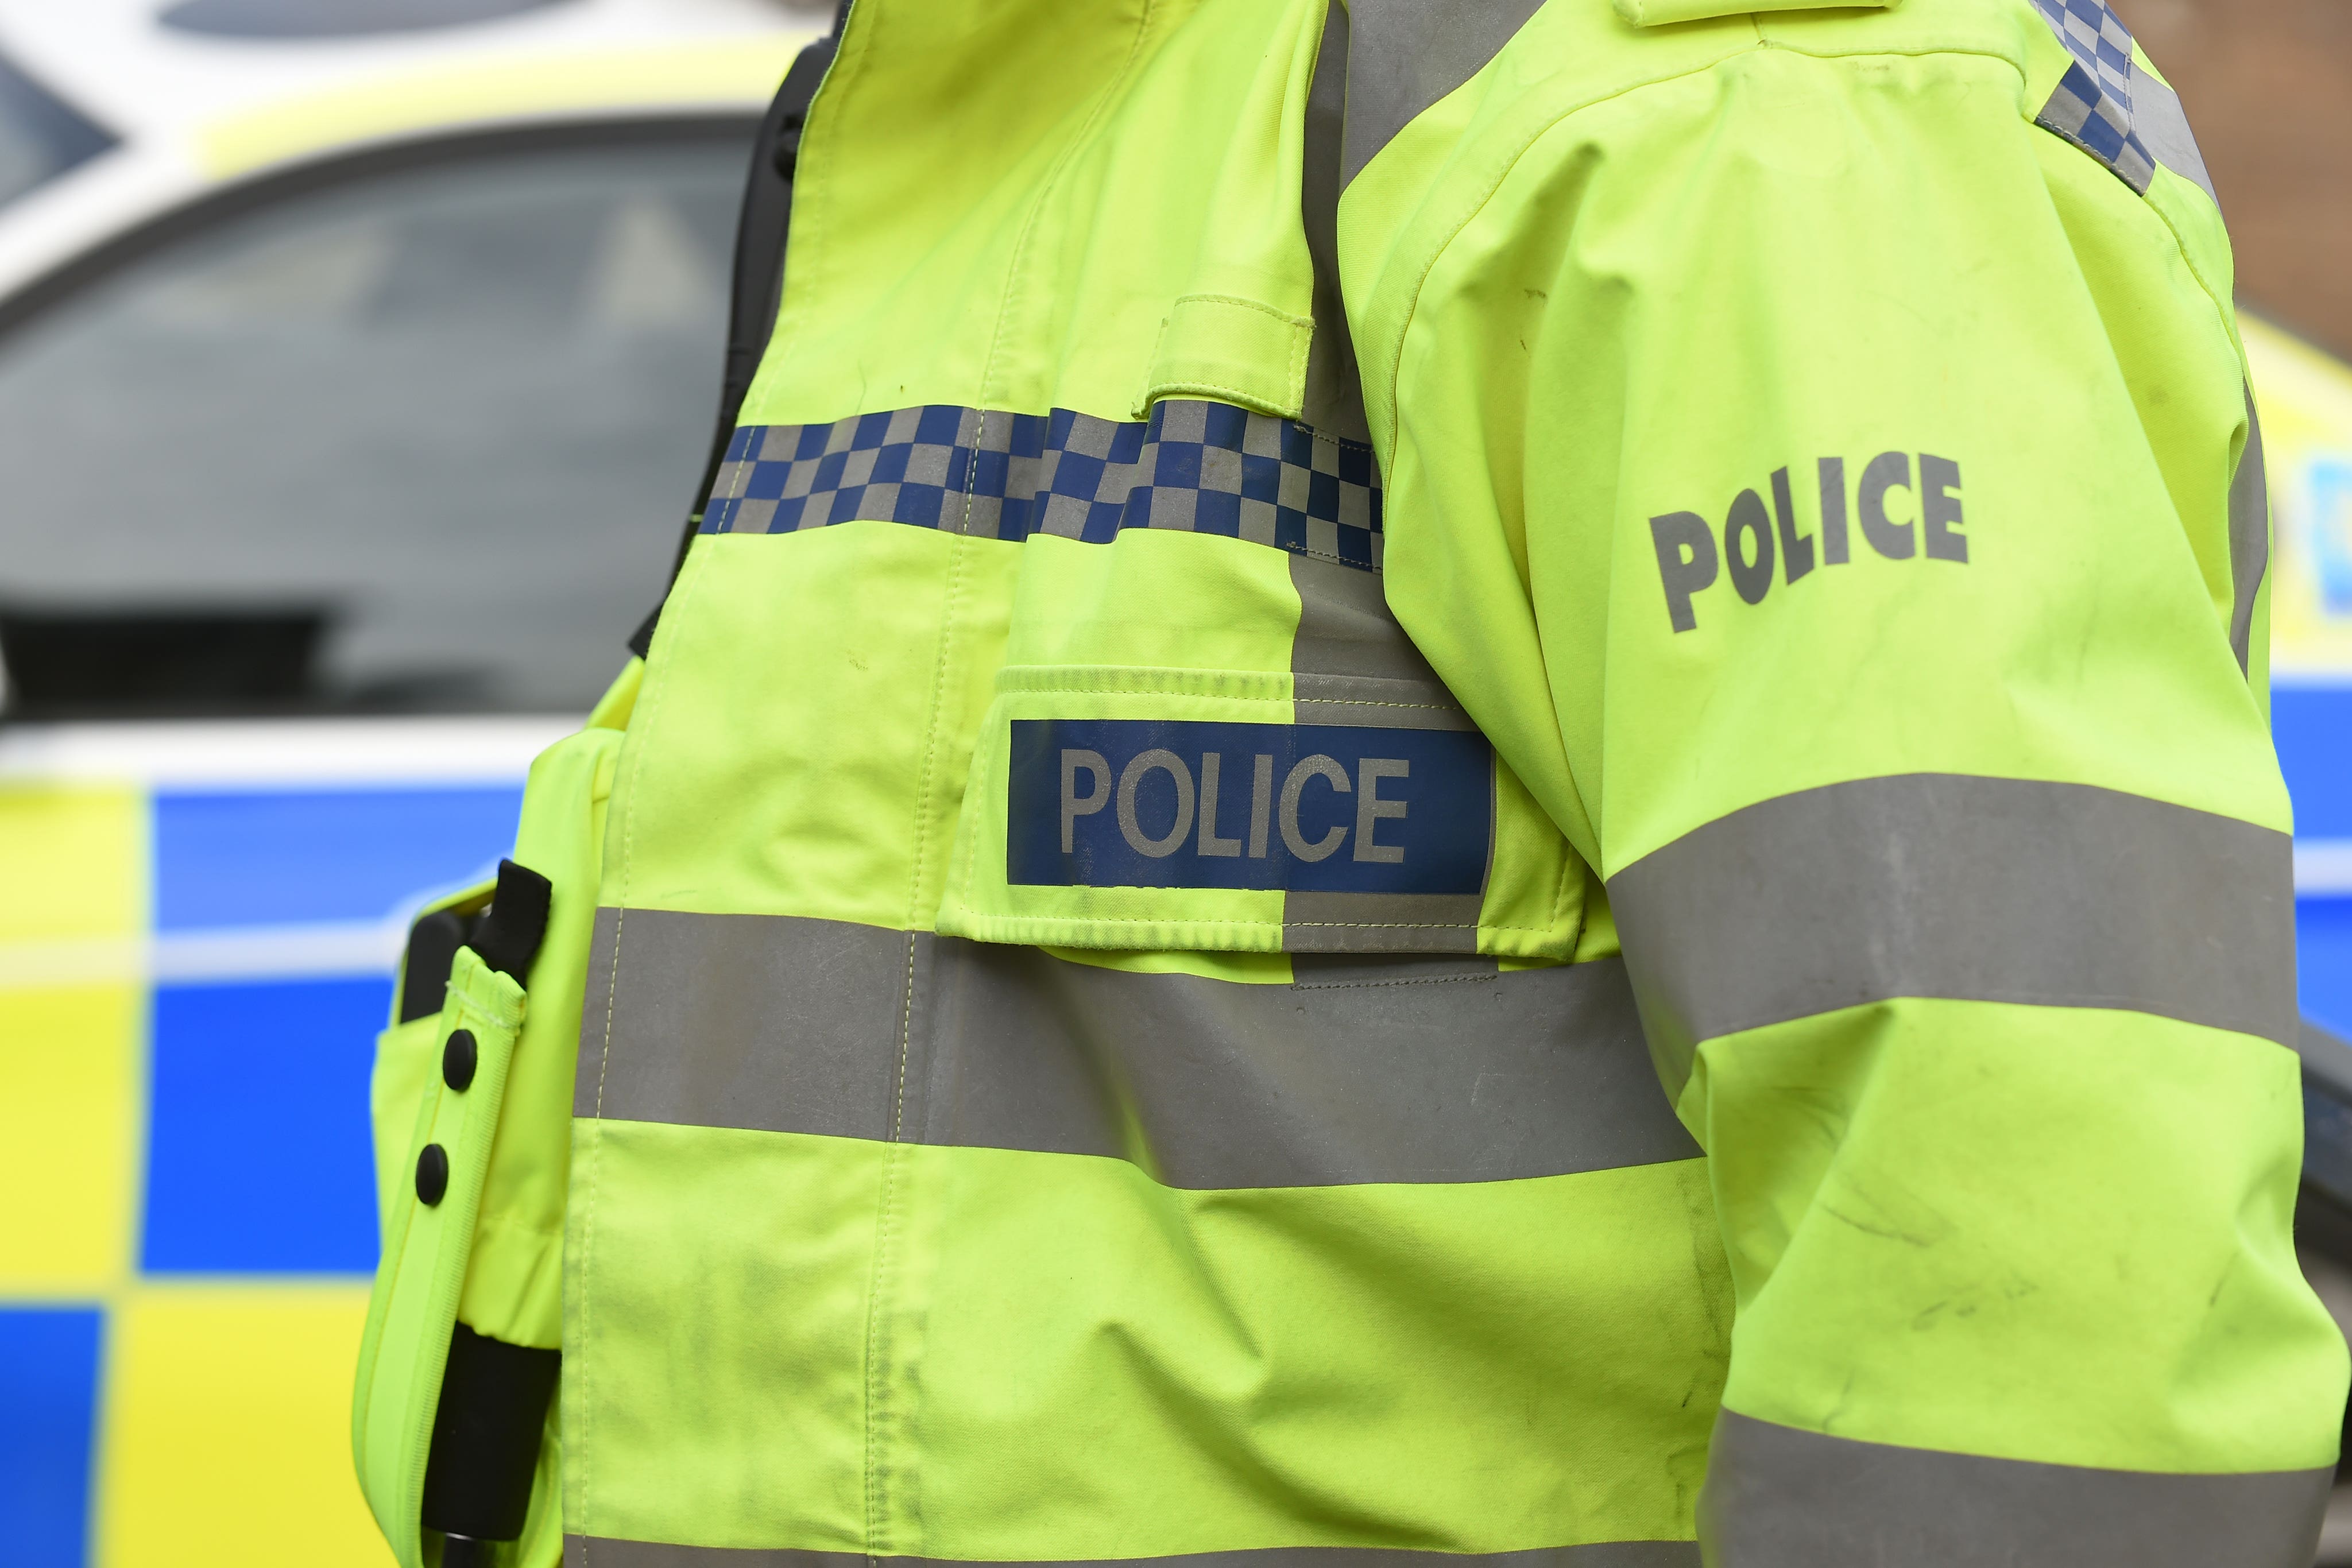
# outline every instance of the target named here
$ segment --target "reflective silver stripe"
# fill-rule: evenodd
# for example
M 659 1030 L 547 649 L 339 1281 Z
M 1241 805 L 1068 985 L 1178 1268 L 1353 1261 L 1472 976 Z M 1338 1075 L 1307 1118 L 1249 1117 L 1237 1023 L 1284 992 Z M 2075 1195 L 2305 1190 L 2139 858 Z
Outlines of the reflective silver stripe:
M 1350 18 L 1342 185 L 1351 181 L 1412 120 L 1477 74 L 1538 9 L 1542 0 L 1347 0 Z
M 1334 725 L 1366 727 L 1474 731 L 1476 727 L 1439 683 L 1303 674 L 1295 677 L 1294 696 L 1297 722 L 1302 725 Z
M 1291 580 L 1301 604 L 1300 619 L 1294 637 L 1291 665 L 1294 674 L 1397 681 L 1416 684 L 1438 694 L 1436 700 L 1454 705 L 1430 664 L 1403 631 L 1386 602 L 1381 576 L 1309 556 L 1293 554 L 1289 560 Z
M 1655 1163 L 1698 1154 L 1655 1082 L 1622 966 L 1613 961 L 1500 974 L 1492 959 L 1295 958 L 1296 984 L 1257 984 L 1102 969 L 1039 952 L 823 920 L 604 909 L 598 916 L 590 996 L 584 1021 L 575 1112 L 584 1116 L 1129 1158 L 1170 1186 L 1206 1188 L 1503 1180 Z
M 1652 1038 L 1664 1061 L 1685 1067 L 1696 1041 L 1883 998 L 1927 997 L 2138 1010 L 2292 1043 L 2297 1030 L 2290 839 L 2284 832 L 2104 788 L 1942 773 L 1863 779 L 1771 799 L 1706 824 L 1610 878 L 1610 898 Z
M 1725 1412 L 1719 1414 L 1699 1508 L 1699 1530 L 1711 1568 L 2307 1568 L 2313 1561 L 2333 1469 L 2234 1474 L 2179 1474 L 2104 1469 L 2010 1460 L 1832 1437 Z
M 2133 127 L 2157 163 L 2193 182 L 2219 206 L 2217 194 L 2177 94 L 2169 87 L 2139 67 L 2136 57 L 2131 64 L 2130 83 Z
M 1403 630 L 1386 603 L 1382 577 L 1294 553 L 1289 569 L 1302 607 L 1292 649 L 1294 699 L 1298 723 L 1468 731 L 1475 727 Z M 1416 895 L 1295 892 L 1286 894 L 1284 946 L 1291 952 L 1475 952 L 1483 894 Z
M 1353 1547 L 1286 1547 L 1100 1560 L 990 1561 L 969 1568 L 1701 1568 L 1698 1546 L 1690 1542 L 1630 1542 L 1549 1548 L 1495 1553 L 1468 1553 Z M 564 1559 L 567 1568 L 866 1568 L 877 1563 L 905 1564 L 907 1568 L 967 1568 L 965 1560 L 788 1549 L 698 1547 L 567 1535 Z
M 1329 0 L 1305 114 L 1301 194 L 1302 221 L 1314 274 L 1311 310 L 1314 325 L 1306 371 L 1302 419 L 1317 430 L 1355 443 L 1370 444 L 1357 358 L 1343 305 L 1337 256 L 1337 208 L 1340 193 L 1346 104 L 1349 15 L 1342 0 Z
M 2270 517 L 2264 459 L 2257 414 L 2250 387 L 2245 391 L 2249 434 L 2229 493 L 2229 518 L 2233 600 L 2229 642 L 2242 671 L 2248 669 L 2255 597 L 2267 569 L 2270 542 Z
M 1475 953 L 1483 897 L 1478 894 L 1376 894 L 1290 890 L 1285 894 L 1283 946 L 1295 956 L 1317 954 Z

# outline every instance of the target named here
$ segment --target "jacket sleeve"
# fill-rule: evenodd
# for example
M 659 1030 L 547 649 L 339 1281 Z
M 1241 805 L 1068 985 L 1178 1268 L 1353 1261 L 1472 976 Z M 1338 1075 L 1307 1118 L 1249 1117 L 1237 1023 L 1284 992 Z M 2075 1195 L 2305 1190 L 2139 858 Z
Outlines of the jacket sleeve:
M 1732 1357 L 1698 1521 L 1710 1563 L 1797 1568 L 2016 1563 L 2296 1568 L 2309 1562 L 2345 1401 L 2345 1346 L 2299 1276 L 2289 1236 L 2300 1143 L 2288 807 L 2242 640 L 2264 635 L 2245 536 L 2251 425 L 2217 218 L 2202 239 L 2170 186 L 2152 200 L 2033 120 L 2013 66 L 1971 54 L 1827 57 L 1763 47 L 1566 114 L 1533 136 L 1427 270 L 1397 361 L 1387 582 L 1400 616 L 1601 874 L 1666 1087 L 1705 1150 L 1738 1301 Z

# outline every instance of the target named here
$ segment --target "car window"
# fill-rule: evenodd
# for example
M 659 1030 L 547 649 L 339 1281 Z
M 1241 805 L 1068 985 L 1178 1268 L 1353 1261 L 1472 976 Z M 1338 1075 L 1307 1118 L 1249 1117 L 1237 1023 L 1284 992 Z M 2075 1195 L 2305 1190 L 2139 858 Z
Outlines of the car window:
M 6 59 L 0 57 L 0 206 L 115 145 L 115 138 Z
M 126 267 L 0 340 L 0 623 L 16 709 L 171 710 L 175 702 L 201 706 L 562 710 L 587 705 L 626 657 L 622 643 L 657 598 L 709 444 L 723 348 L 729 264 L 750 128 L 683 141 L 485 152 L 354 178 L 230 217 Z

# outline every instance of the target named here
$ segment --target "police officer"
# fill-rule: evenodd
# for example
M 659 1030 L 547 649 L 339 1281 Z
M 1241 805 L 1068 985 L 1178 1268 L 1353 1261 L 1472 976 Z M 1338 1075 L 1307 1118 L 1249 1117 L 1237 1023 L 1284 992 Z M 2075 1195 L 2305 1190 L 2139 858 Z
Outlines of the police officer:
M 2310 1561 L 2346 1389 L 2345 1346 L 2297 1273 L 2289 1237 L 2299 1136 L 2287 803 L 2266 734 L 2265 496 L 2221 216 L 2176 99 L 2102 0 L 1927 0 L 1821 10 L 1801 0 L 1134 0 L 1119 5 L 856 0 L 802 141 L 781 315 L 646 660 L 600 711 L 599 763 L 535 781 L 524 838 L 577 828 L 519 1050 L 562 1082 L 466 1149 L 569 1143 L 535 1220 L 479 1209 L 472 1265 L 515 1247 L 544 1275 L 535 1328 L 461 1316 L 469 1332 L 562 1343 L 563 1387 L 525 1552 L 612 1568 L 724 1568 L 877 1561 L 1794 1568 L 2297 1568 Z

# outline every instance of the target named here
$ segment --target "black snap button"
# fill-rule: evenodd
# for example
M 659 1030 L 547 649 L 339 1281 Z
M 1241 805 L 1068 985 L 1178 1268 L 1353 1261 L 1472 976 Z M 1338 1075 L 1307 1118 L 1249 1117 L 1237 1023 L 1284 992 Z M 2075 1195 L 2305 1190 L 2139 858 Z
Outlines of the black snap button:
M 443 1074 L 446 1085 L 454 1092 L 462 1092 L 468 1088 L 476 1073 L 478 1062 L 477 1040 L 471 1031 L 462 1028 L 452 1031 L 445 1046 Z
M 415 1169 L 415 1190 L 420 1200 L 428 1207 L 437 1205 L 446 1193 L 449 1172 L 447 1156 L 442 1145 L 429 1143 L 420 1153 Z

